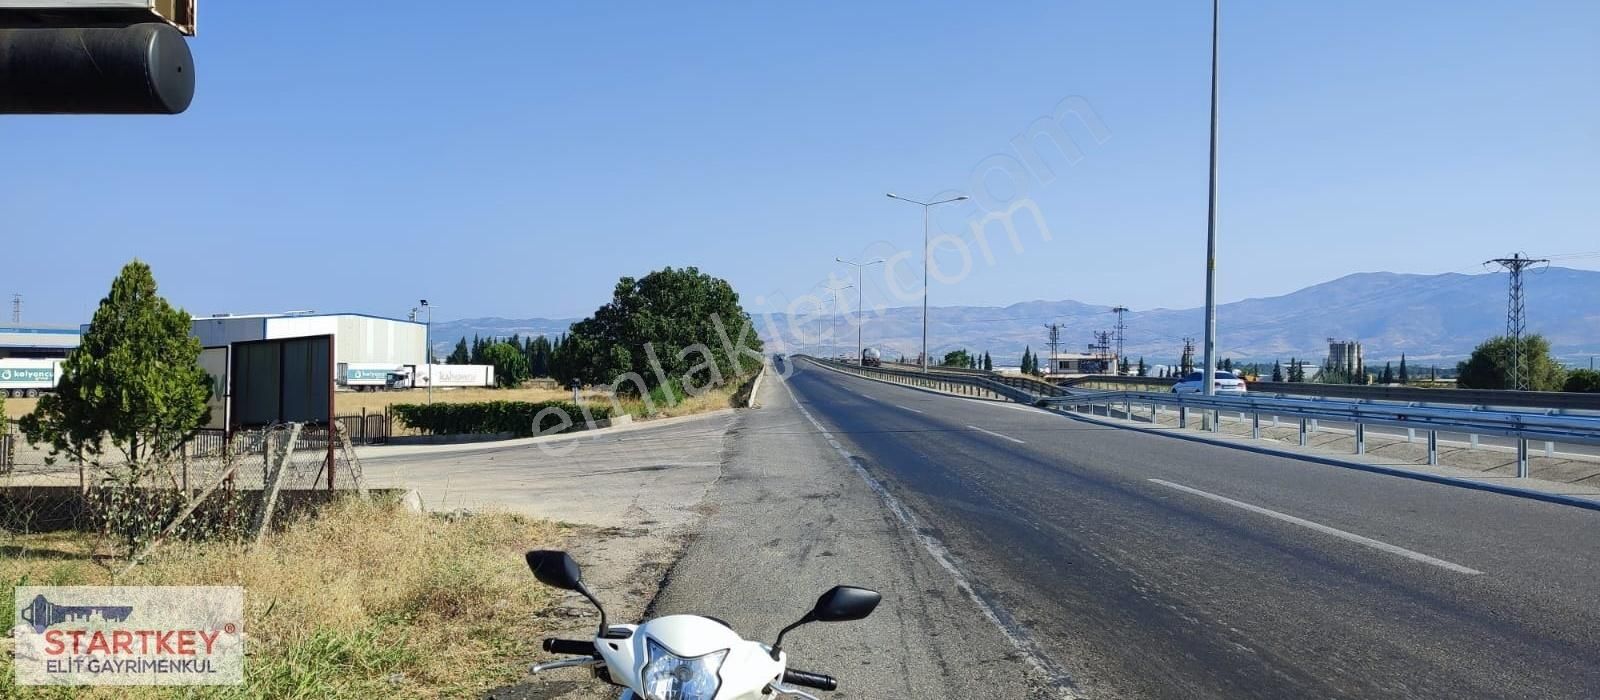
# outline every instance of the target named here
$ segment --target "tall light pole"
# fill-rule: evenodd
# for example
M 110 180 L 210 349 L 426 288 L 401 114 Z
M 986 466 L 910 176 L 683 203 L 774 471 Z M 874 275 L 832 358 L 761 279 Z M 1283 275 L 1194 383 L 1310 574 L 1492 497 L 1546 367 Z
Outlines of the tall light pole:
M 862 312 L 862 303 L 864 299 L 864 269 L 868 266 L 885 262 L 882 258 L 861 262 L 856 262 L 837 257 L 835 261 L 853 266 L 858 270 L 858 307 L 856 321 L 858 328 L 858 346 L 856 356 L 856 362 L 862 362 L 863 345 L 862 330 L 864 323 Z
M 893 193 L 886 193 L 887 197 L 921 206 L 923 210 L 923 227 L 924 239 L 923 244 L 924 282 L 922 312 L 922 338 L 921 369 L 925 374 L 928 370 L 927 324 L 928 317 L 928 286 L 929 278 L 928 273 L 931 254 L 929 246 L 929 209 L 933 206 L 969 199 L 965 195 L 933 202 L 923 202 L 899 196 Z
M 431 406 L 431 402 L 433 383 L 432 371 L 431 328 L 431 315 L 432 307 L 426 299 L 423 299 L 418 301 L 421 307 L 427 310 L 427 319 L 425 329 L 425 365 L 427 369 L 428 377 L 428 382 L 427 403 Z
M 1215 396 L 1216 342 L 1216 313 L 1215 290 L 1216 256 L 1217 190 L 1218 90 L 1218 31 L 1220 11 L 1220 0 L 1213 0 L 1211 85 L 1209 185 L 1205 315 L 1203 395 Z M 1215 428 L 1214 424 L 1208 427 Z
M 836 328 L 838 319 L 838 293 L 847 289 L 854 288 L 854 285 L 847 285 L 837 287 L 828 287 L 831 293 L 831 298 L 830 305 L 832 308 L 832 315 L 830 323 L 830 339 L 828 346 L 830 352 L 836 352 L 837 346 Z

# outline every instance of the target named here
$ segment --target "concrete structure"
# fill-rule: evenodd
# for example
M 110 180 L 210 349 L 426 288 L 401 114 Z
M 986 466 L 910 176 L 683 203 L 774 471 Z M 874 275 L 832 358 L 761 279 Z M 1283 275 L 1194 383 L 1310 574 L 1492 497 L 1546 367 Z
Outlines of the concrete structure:
M 394 369 L 414 369 L 426 361 L 426 324 L 411 321 L 358 314 L 320 314 L 307 312 L 301 313 L 235 315 L 219 315 L 193 318 L 192 331 L 205 347 L 217 347 L 250 341 L 324 335 L 333 335 L 335 375 L 339 384 L 344 385 L 349 365 L 358 365 L 369 368 L 376 365 L 390 366 Z
M 1117 358 L 1096 353 L 1080 353 L 1058 352 L 1050 355 L 1045 369 L 1047 376 L 1105 374 L 1114 372 L 1117 362 Z
M 1328 367 L 1343 370 L 1346 376 L 1353 375 L 1359 371 L 1364 372 L 1364 359 L 1360 342 L 1355 340 L 1340 340 L 1328 337 L 1329 350 L 1328 355 Z
M 0 358 L 58 359 L 63 358 L 80 344 L 81 332 L 77 326 L 63 326 L 30 324 L 26 325 L 0 325 Z

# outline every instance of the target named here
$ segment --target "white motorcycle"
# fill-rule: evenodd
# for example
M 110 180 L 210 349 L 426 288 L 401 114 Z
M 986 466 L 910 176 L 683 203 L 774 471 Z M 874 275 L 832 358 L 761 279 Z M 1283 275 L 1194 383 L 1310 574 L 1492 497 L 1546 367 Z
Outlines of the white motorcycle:
M 762 700 L 773 696 L 819 700 L 797 686 L 829 691 L 837 689 L 837 681 L 830 676 L 789 669 L 781 644 L 786 633 L 806 623 L 854 621 L 868 617 L 882 599 L 877 591 L 840 585 L 820 596 L 812 610 L 798 621 L 782 629 L 773 645 L 743 639 L 726 624 L 713 618 L 690 615 L 668 615 L 637 625 L 609 625 L 603 606 L 582 581 L 580 566 L 566 552 L 539 550 L 527 552 L 526 561 L 538 580 L 547 585 L 581 594 L 600 611 L 600 626 L 593 640 L 544 639 L 545 651 L 579 657 L 531 666 L 532 674 L 569 667 L 591 667 L 597 679 L 625 688 L 620 700 Z

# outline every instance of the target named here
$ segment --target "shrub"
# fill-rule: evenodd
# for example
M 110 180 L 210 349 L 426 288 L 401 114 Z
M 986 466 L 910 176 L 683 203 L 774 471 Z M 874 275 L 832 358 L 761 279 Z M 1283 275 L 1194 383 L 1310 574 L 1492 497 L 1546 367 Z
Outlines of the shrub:
M 1600 393 L 1600 371 L 1585 369 L 1578 369 L 1570 372 L 1564 385 L 1563 391 L 1572 392 Z
M 392 406 L 393 413 L 407 426 L 433 434 L 478 434 L 511 433 L 520 437 L 582 429 L 586 414 L 598 421 L 611 416 L 610 406 L 590 405 L 583 408 L 569 401 L 520 402 L 510 401 L 490 401 L 471 403 L 400 404 Z M 563 414 L 571 425 L 565 430 L 556 430 L 563 423 Z M 546 409 L 559 409 L 548 413 L 539 416 Z M 540 425 L 533 425 L 537 417 Z

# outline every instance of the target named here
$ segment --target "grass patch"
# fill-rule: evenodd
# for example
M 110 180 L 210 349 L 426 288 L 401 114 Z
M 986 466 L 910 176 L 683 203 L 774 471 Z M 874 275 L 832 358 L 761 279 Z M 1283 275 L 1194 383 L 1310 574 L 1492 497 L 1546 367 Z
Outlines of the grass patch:
M 348 500 L 293 523 L 256 548 L 216 543 L 175 544 L 115 583 L 123 585 L 240 585 L 246 589 L 247 681 L 238 687 L 106 688 L 39 689 L 13 686 L 9 639 L 0 658 L 0 697 L 35 698 L 341 698 L 470 696 L 520 679 L 540 633 L 538 619 L 555 599 L 555 592 L 535 584 L 522 562 L 523 550 L 555 543 L 559 526 L 506 514 L 483 514 L 453 520 L 411 513 L 397 506 Z M 14 623 L 10 604 L 16 585 L 111 585 L 109 569 L 96 562 L 92 535 L 58 534 L 8 537 L 0 541 L 0 598 L 7 630 Z

